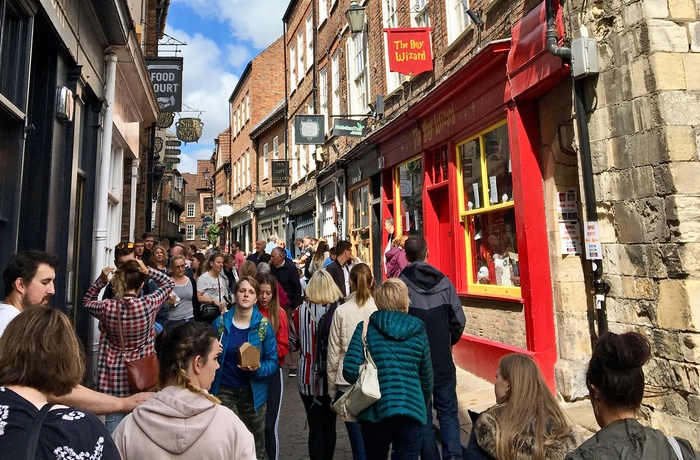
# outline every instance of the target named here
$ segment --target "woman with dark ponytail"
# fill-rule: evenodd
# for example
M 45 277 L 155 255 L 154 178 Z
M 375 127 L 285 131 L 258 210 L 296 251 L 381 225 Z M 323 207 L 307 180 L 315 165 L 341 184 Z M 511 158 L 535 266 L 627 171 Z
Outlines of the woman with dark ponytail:
M 123 460 L 168 458 L 189 459 L 255 459 L 255 443 L 252 435 L 238 417 L 229 409 L 221 405 L 217 398 L 207 392 L 220 365 L 217 359 L 223 349 L 214 330 L 208 325 L 197 322 L 189 322 L 179 326 L 168 335 L 161 358 L 159 378 L 162 390 L 138 408 L 121 423 L 114 434 L 114 438 Z
M 636 419 L 636 413 L 641 405 L 645 388 L 643 366 L 651 357 L 651 347 L 647 339 L 639 333 L 633 332 L 618 334 L 607 332 L 600 337 L 594 348 L 586 376 L 586 381 L 594 413 L 601 430 L 565 458 L 572 460 L 605 459 L 621 459 L 688 460 L 697 459 L 691 444 L 684 439 L 667 437 L 660 431 L 640 424 Z
M 372 271 L 368 265 L 363 263 L 358 263 L 351 269 L 350 278 L 351 294 L 347 297 L 345 302 L 337 308 L 333 317 L 329 338 L 327 368 L 329 394 L 333 400 L 341 396 L 351 385 L 343 379 L 343 361 L 357 324 L 366 320 L 377 310 L 373 297 L 374 283 Z M 351 444 L 354 460 L 362 460 L 366 458 L 363 440 L 359 424 L 355 422 L 345 422 Z

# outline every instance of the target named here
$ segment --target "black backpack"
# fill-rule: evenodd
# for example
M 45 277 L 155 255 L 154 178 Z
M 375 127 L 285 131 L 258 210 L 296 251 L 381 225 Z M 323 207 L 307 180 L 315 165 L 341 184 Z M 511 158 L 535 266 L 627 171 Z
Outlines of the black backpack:
M 317 324 L 316 331 L 316 354 L 315 359 L 316 369 L 322 377 L 326 380 L 327 368 L 328 346 L 328 341 L 334 313 L 338 306 L 338 302 L 335 302 L 327 307 L 326 312 L 322 315 Z M 327 390 L 326 384 L 324 382 L 324 392 L 328 391 Z

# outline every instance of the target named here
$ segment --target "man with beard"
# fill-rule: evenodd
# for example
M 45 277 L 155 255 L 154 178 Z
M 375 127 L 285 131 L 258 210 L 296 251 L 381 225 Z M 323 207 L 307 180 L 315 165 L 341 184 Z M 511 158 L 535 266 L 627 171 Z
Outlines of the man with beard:
M 145 232 L 142 236 L 143 241 L 144 245 L 144 249 L 143 253 L 141 257 L 145 265 L 149 265 L 153 247 L 155 243 L 155 239 L 153 234 L 149 232 Z
M 4 301 L 0 303 L 0 337 L 9 322 L 24 309 L 40 305 L 48 305 L 50 299 L 55 293 L 55 270 L 58 264 L 57 257 L 41 251 L 26 251 L 12 255 L 3 273 L 3 280 L 6 297 Z M 119 398 L 91 390 L 79 384 L 71 393 L 60 397 L 49 396 L 49 402 L 72 406 L 98 414 L 107 414 L 115 412 L 130 412 L 136 407 L 148 399 L 153 393 L 146 392 L 137 394 L 124 398 Z
M 6 292 L 5 302 L 0 302 L 0 337 L 8 323 L 24 309 L 36 305 L 48 305 L 50 299 L 55 293 L 55 269 L 58 264 L 58 260 L 55 256 L 39 251 L 27 251 L 13 255 L 10 259 L 8 265 L 3 274 L 4 287 Z

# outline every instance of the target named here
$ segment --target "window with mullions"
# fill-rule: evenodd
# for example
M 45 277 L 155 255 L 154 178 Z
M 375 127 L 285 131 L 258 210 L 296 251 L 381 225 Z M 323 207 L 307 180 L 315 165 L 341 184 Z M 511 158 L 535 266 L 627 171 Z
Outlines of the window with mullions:
M 361 261 L 371 265 L 370 205 L 369 188 L 369 184 L 367 183 L 350 190 L 350 220 L 349 224 L 350 230 L 350 240 L 354 248 L 354 252 Z
M 513 197 L 512 167 L 507 125 L 505 121 L 489 128 L 476 136 L 457 145 L 458 172 L 461 176 L 460 207 L 461 218 L 465 222 L 467 255 L 467 279 L 470 293 L 477 293 L 520 297 L 520 280 L 517 238 L 515 228 L 515 205 Z
M 25 72 L 28 64 L 31 33 L 31 18 L 18 8 L 14 2 L 6 2 L 0 1 L 0 70 L 0 93 L 18 109 L 22 111 L 26 111 L 25 102 L 28 83 Z
M 395 217 L 398 222 L 399 234 L 416 235 L 423 235 L 423 218 L 422 214 L 423 208 L 423 170 L 420 156 L 400 165 L 396 169 L 396 183 L 398 200 Z

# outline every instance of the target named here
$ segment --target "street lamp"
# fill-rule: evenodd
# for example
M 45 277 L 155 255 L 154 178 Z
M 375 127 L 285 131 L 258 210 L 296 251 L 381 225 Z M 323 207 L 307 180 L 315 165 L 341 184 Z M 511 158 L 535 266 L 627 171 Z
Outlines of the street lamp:
M 356 0 L 352 0 L 350 5 L 348 9 L 345 13 L 348 24 L 350 29 L 352 33 L 360 33 L 364 31 L 365 17 L 365 7 L 359 5 Z

